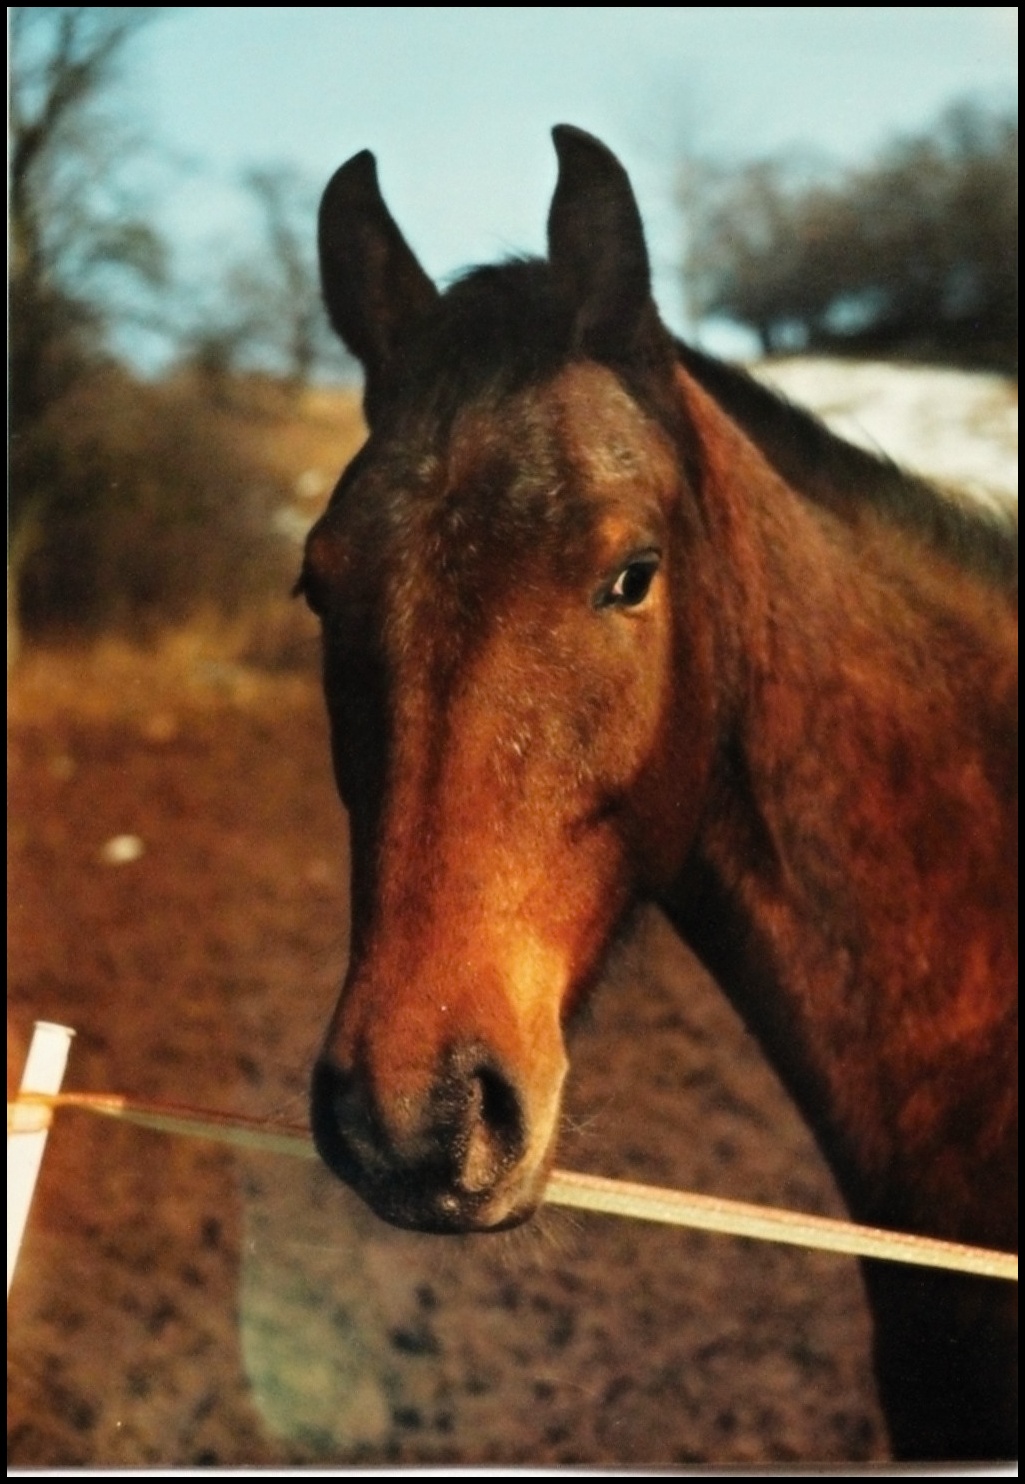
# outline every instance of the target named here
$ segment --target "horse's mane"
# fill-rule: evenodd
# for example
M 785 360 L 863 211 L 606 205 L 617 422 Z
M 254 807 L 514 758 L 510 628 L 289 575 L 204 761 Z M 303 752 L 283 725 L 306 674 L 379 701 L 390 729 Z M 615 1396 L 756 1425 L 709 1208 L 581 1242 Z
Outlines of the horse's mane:
M 710 357 L 681 341 L 675 341 L 678 360 L 722 408 L 741 427 L 790 486 L 850 522 L 867 508 L 896 527 L 913 532 L 932 548 L 966 570 L 1014 591 L 1017 587 L 1018 553 L 1017 505 L 999 508 L 947 493 L 882 456 L 857 447 L 829 430 L 820 419 L 759 382 L 744 370 Z
M 437 302 L 436 306 L 403 347 L 398 398 L 429 409 L 444 428 L 466 403 L 495 401 L 525 386 L 543 384 L 571 355 L 571 324 L 569 314 L 557 298 L 546 261 L 528 257 L 514 257 L 498 264 L 471 268 L 456 278 Z

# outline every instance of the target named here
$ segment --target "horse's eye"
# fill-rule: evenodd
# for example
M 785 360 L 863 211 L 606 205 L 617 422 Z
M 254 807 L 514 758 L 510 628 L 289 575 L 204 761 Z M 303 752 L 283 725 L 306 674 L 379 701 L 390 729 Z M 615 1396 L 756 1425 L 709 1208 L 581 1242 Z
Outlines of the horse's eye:
M 647 596 L 659 564 L 658 554 L 650 553 L 627 564 L 618 575 L 604 597 L 603 606 L 635 607 L 641 604 Z

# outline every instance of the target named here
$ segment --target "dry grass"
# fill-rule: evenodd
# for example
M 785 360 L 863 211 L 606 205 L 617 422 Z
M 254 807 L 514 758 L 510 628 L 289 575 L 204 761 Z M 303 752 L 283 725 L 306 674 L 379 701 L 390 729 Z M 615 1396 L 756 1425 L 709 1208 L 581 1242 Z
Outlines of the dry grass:
M 153 387 L 131 387 L 118 380 L 90 388 L 60 432 L 62 454 L 53 475 L 69 482 L 49 515 L 18 548 L 13 577 L 20 599 L 9 607 L 9 667 L 25 642 L 80 648 L 86 638 L 109 652 L 111 634 L 144 649 L 147 668 L 156 656 L 189 655 L 186 668 L 201 664 L 241 664 L 275 670 L 307 667 L 317 652 L 315 628 L 290 596 L 304 536 L 323 508 L 334 482 L 365 436 L 357 392 L 346 388 L 319 388 L 296 394 L 263 379 L 250 378 L 219 387 L 216 397 L 192 376 Z
M 254 643 L 253 614 L 231 621 L 215 619 L 167 630 L 145 645 L 114 635 L 81 645 L 34 646 L 26 650 L 8 675 L 9 720 L 14 723 L 43 723 L 57 715 L 95 722 L 118 720 L 138 722 L 158 740 L 164 714 L 180 710 L 219 709 L 225 706 L 257 707 L 265 700 L 277 706 L 293 695 L 307 697 L 314 686 L 318 643 L 313 620 L 301 612 L 296 617 L 308 631 L 303 640 L 307 664 L 284 669 L 253 664 L 248 658 Z

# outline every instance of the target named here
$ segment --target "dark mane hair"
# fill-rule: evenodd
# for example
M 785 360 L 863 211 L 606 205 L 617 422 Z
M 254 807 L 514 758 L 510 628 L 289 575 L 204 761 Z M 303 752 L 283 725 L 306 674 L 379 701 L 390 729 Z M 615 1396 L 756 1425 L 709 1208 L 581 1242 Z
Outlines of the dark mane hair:
M 513 258 L 499 264 L 470 268 L 451 284 L 428 315 L 414 327 L 403 346 L 395 384 L 388 388 L 400 403 L 426 408 L 446 429 L 460 408 L 472 401 L 489 403 L 529 386 L 543 384 L 571 356 L 571 316 L 558 298 L 547 262 L 532 258 Z
M 833 433 L 819 418 L 763 384 L 741 368 L 719 361 L 678 340 L 675 344 L 679 362 L 751 438 L 787 483 L 848 521 L 866 505 L 881 518 L 902 529 L 912 531 L 942 555 L 975 574 L 1016 592 L 1018 568 L 1018 523 L 1016 506 L 1003 509 L 959 498 L 906 471 L 891 460 L 861 448 Z

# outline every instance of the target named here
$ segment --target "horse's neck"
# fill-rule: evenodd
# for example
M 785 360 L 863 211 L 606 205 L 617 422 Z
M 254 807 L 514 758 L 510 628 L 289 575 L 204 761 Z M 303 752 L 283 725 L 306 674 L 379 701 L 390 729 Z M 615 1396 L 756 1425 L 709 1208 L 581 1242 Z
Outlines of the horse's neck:
M 677 342 L 677 359 L 684 372 L 738 425 L 784 482 L 847 522 L 854 511 L 871 512 L 889 521 L 891 529 L 913 532 L 937 553 L 971 565 L 991 583 L 1017 594 L 1017 504 L 978 505 L 950 490 L 943 496 L 927 481 L 837 436 L 811 412 L 791 403 L 740 368 L 709 357 L 682 342 Z
M 738 430 L 698 393 L 691 406 L 703 431 L 708 508 L 725 545 L 722 650 L 732 655 L 735 695 L 724 727 L 715 784 L 695 852 L 667 907 L 754 1030 L 813 1124 L 854 1208 L 872 1217 L 935 1227 L 935 1209 L 948 1200 L 954 1227 L 958 1193 L 931 1186 L 898 1210 L 893 1193 L 917 1182 L 916 1162 L 933 1169 L 955 1122 L 974 1116 L 950 1089 L 975 1086 L 984 1061 L 998 1086 L 1011 1046 L 1008 1021 L 1016 896 L 1016 630 L 998 600 L 952 573 L 915 576 L 913 558 L 901 565 L 898 536 L 852 535 L 781 483 Z M 975 1173 L 983 1180 L 997 1134 L 990 1125 L 978 1128 Z
M 741 368 L 708 356 L 682 341 L 676 341 L 677 358 L 688 373 L 752 440 L 780 477 L 827 505 L 843 500 L 843 491 L 855 479 L 866 495 L 890 488 L 897 477 L 910 486 L 916 482 L 911 476 L 899 475 L 894 466 L 861 448 L 837 438 L 814 414 L 784 399 Z

